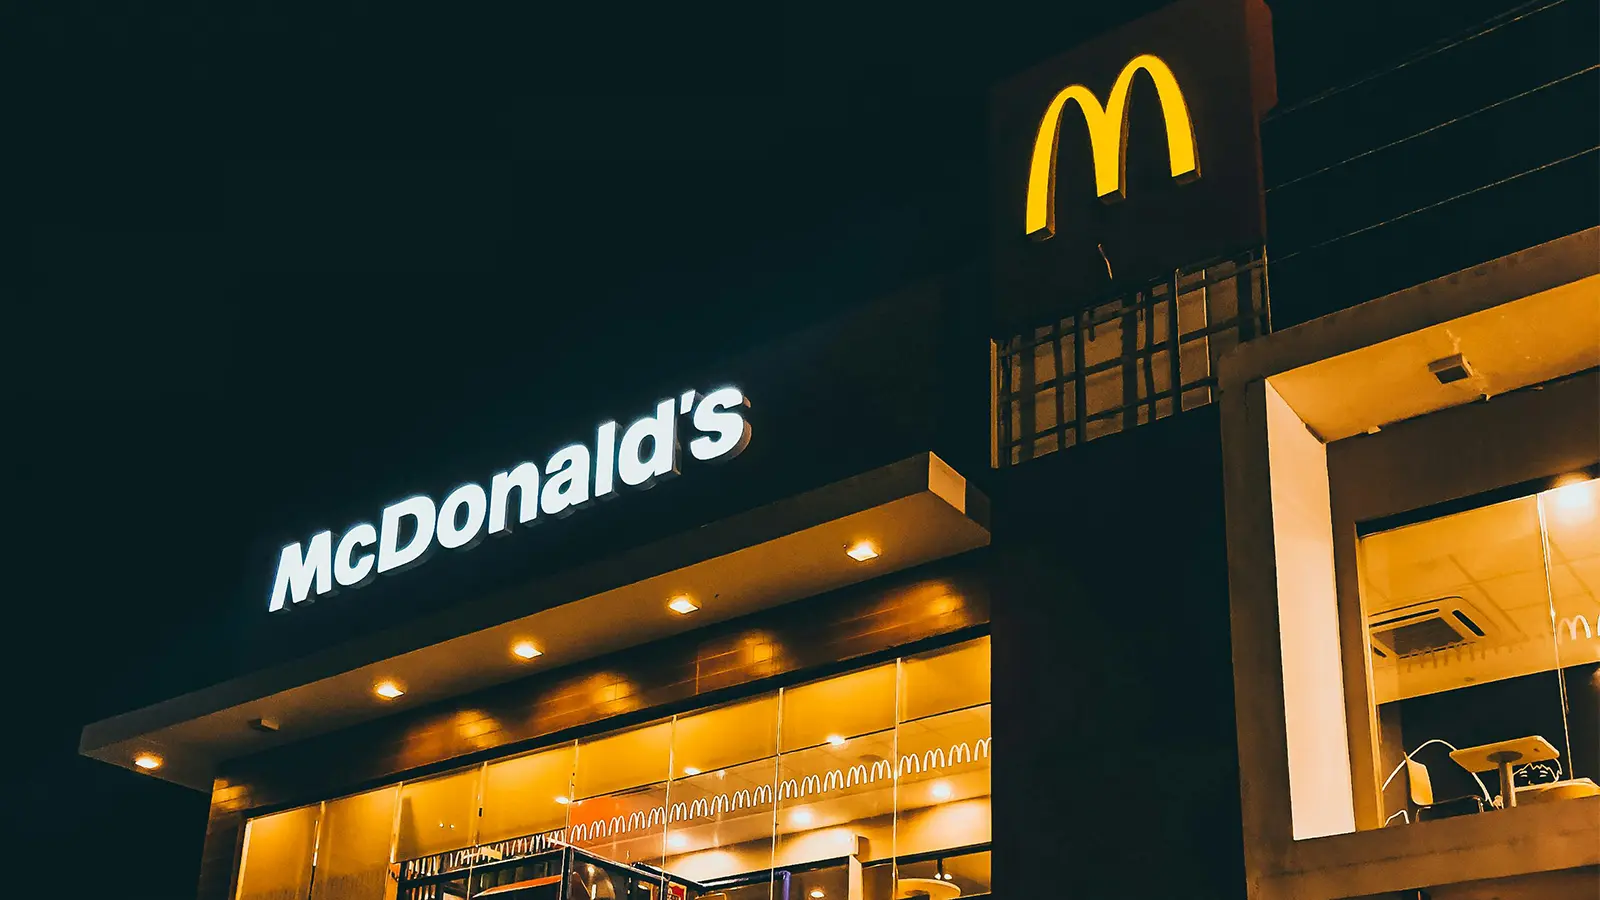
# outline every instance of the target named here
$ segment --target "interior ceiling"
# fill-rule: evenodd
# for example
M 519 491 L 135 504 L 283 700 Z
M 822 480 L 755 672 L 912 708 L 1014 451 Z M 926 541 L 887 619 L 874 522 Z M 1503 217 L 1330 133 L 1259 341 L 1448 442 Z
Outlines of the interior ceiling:
M 1405 659 L 1373 659 L 1380 702 L 1600 660 L 1600 479 L 1588 481 L 1368 536 L 1362 540 L 1363 601 L 1370 621 L 1382 621 L 1384 613 L 1414 604 L 1451 597 L 1462 597 L 1474 618 L 1481 616 L 1485 635 L 1460 646 Z M 1548 578 L 1541 524 L 1541 505 L 1549 549 Z
M 262 690 L 257 675 L 91 726 L 85 730 L 82 753 L 127 768 L 140 752 L 158 753 L 165 764 L 152 775 L 208 791 L 216 763 L 485 687 L 678 634 L 986 545 L 990 539 L 986 526 L 967 514 L 966 481 L 936 457 L 926 454 L 775 505 L 795 507 L 790 518 L 806 524 L 767 540 L 751 532 L 746 546 L 637 579 L 617 575 L 625 584 L 563 605 L 309 681 L 291 681 L 276 690 Z M 864 564 L 849 558 L 843 550 L 862 538 L 879 544 L 883 555 Z M 685 617 L 667 610 L 666 601 L 681 593 L 694 597 L 702 609 Z M 390 679 L 405 687 L 405 695 L 392 703 L 373 696 L 374 684 Z M 544 654 L 529 662 L 514 657 L 509 650 L 519 640 L 533 640 Z M 281 731 L 268 735 L 250 728 L 251 719 L 277 719 Z M 244 693 L 243 701 L 219 704 L 210 698 Z M 886 481 L 897 496 L 882 503 Z M 815 523 L 819 509 L 832 516 Z
M 1320 439 L 1329 442 L 1363 433 L 1373 428 L 1551 380 L 1600 365 L 1600 275 L 1592 275 L 1558 287 L 1273 376 L 1270 383 Z M 1461 353 L 1473 371 L 1473 377 L 1443 385 L 1429 372 L 1428 363 Z

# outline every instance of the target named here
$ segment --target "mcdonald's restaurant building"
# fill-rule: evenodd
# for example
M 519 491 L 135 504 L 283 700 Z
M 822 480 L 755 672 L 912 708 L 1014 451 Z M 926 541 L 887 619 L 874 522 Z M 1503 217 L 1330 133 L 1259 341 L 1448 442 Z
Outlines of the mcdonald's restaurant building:
M 1587 229 L 1277 331 L 1272 328 L 1260 123 L 1276 101 L 1271 18 L 1261 0 L 1185 0 L 1001 83 L 992 93 L 992 242 L 984 262 L 909 287 L 836 321 L 730 355 L 675 359 L 634 394 L 531 429 L 476 471 L 416 474 L 381 505 L 308 512 L 303 533 L 273 535 L 248 591 L 264 635 L 295 648 L 284 663 L 86 727 L 83 753 L 211 794 L 201 900 L 601 900 L 890 900 L 894 898 L 1594 898 L 1600 867 L 1600 230 Z

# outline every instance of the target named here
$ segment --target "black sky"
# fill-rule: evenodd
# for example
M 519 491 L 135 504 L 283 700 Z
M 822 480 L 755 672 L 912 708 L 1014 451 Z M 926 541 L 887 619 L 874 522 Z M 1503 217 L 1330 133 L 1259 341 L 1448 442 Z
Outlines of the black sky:
M 231 641 L 245 615 L 230 595 L 250 547 L 265 534 L 302 527 L 308 509 L 390 489 L 403 474 L 448 461 L 513 407 L 657 376 L 708 334 L 731 349 L 851 306 L 982 251 L 985 236 L 984 99 L 990 84 L 1159 3 L 702 5 L 286 3 L 56 1 L 4 17 L 21 75 L 13 84 L 11 244 L 18 252 L 5 317 L 14 480 L 20 489 L 4 607 L 10 624 L 7 818 L 32 852 L 58 859 L 88 855 L 158 897 L 191 895 L 204 825 L 205 797 L 74 756 L 81 724 L 205 684 L 229 667 Z M 1509 5 L 1487 2 L 1384 4 L 1362 0 L 1332 13 L 1312 2 L 1273 3 L 1279 23 L 1301 37 L 1279 45 L 1280 96 L 1285 104 L 1378 67 Z

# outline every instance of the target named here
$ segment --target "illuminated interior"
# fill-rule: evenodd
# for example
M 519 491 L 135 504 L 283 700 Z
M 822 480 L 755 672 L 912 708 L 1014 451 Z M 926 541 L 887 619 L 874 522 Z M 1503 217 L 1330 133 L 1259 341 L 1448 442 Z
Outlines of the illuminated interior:
M 1600 764 L 1590 721 L 1573 715 L 1574 705 L 1594 706 L 1600 680 L 1600 481 L 1575 475 L 1548 489 L 1441 515 L 1364 536 L 1360 543 L 1363 600 L 1385 778 L 1385 814 L 1391 824 L 1457 811 L 1477 812 L 1476 796 L 1487 810 L 1506 804 L 1497 770 L 1473 776 L 1451 751 L 1538 736 L 1543 738 L 1559 757 L 1516 765 L 1512 771 L 1520 803 L 1550 792 L 1539 786 L 1558 783 L 1568 793 L 1594 790 Z M 1469 798 L 1457 808 L 1434 809 L 1454 798 Z
M 237 900 L 270 900 L 309 893 L 313 900 L 441 900 L 472 897 L 543 900 L 561 895 L 606 898 L 738 900 L 774 897 L 860 900 L 989 896 L 990 786 L 990 645 L 985 637 L 820 680 L 435 776 L 257 818 L 248 824 Z

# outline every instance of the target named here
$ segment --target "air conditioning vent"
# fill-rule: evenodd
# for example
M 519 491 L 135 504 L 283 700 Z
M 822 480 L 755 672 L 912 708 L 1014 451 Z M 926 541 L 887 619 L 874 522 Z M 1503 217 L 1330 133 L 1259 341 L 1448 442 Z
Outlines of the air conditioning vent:
M 1476 642 L 1486 637 L 1485 624 L 1487 620 L 1461 596 L 1448 596 L 1377 613 L 1369 617 L 1369 631 L 1375 654 L 1382 658 L 1395 657 L 1410 658 Z

